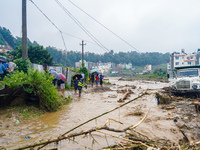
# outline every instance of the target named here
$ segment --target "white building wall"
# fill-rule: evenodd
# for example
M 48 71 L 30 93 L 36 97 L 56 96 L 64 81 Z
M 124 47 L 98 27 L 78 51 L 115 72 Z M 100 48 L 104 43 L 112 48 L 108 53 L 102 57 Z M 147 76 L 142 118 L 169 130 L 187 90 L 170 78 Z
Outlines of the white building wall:
M 196 55 L 197 54 L 175 54 L 174 57 L 174 67 L 190 66 L 191 66 L 195 65 Z

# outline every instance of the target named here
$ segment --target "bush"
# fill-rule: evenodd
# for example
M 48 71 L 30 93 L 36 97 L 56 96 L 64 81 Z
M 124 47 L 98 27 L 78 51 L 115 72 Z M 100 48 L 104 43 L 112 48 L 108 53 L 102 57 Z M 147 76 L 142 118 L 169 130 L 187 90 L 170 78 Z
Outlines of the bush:
M 26 73 L 28 72 L 30 61 L 25 59 L 20 58 L 20 59 L 13 60 L 15 61 L 13 62 L 17 65 L 16 66 L 15 70 L 22 71 Z
M 10 78 L 6 77 L 4 79 L 1 85 L 0 86 L 3 84 L 6 85 L 11 88 L 16 88 L 20 86 L 23 86 L 25 91 L 29 93 L 33 93 L 33 94 L 38 96 L 40 100 L 40 106 L 48 111 L 55 111 L 61 106 L 61 102 L 59 100 L 59 94 L 56 88 L 52 83 L 52 80 L 55 78 L 47 72 L 47 73 L 40 72 L 37 70 L 33 70 L 33 69 L 28 71 L 28 74 L 24 73 L 23 71 L 19 72 L 19 71 L 14 72 L 14 74 L 10 75 Z

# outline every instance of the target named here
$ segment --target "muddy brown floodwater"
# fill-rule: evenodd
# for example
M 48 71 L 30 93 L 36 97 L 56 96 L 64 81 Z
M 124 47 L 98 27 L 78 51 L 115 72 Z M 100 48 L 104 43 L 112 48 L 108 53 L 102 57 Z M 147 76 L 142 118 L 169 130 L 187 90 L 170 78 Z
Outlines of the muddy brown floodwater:
M 154 93 L 159 89 L 163 87 L 168 86 L 168 83 L 164 83 L 151 81 L 118 81 L 118 78 L 109 78 L 109 82 L 117 84 L 109 86 L 113 91 L 99 92 L 91 92 L 92 88 L 84 89 L 81 99 L 76 96 L 75 97 L 73 92 L 65 92 L 65 96 L 72 95 L 74 98 L 72 103 L 65 107 L 61 110 L 57 112 L 53 113 L 49 113 L 42 116 L 25 124 L 19 123 L 18 125 L 14 124 L 8 127 L 7 128 L 5 124 L 1 129 L 2 136 L 0 138 L 0 144 L 8 149 L 12 149 L 32 143 L 44 140 L 55 138 L 72 128 L 92 118 L 116 107 L 122 104 L 116 101 L 124 94 L 120 93 L 117 93 L 117 90 L 122 89 L 128 87 L 121 87 L 127 85 L 135 85 L 137 89 L 133 89 L 133 93 L 126 101 L 130 100 L 136 97 L 143 91 L 146 89 L 150 89 L 149 92 Z M 108 114 L 86 124 L 71 132 L 73 133 L 83 131 L 91 128 L 104 125 L 107 118 L 111 118 L 123 122 L 123 125 L 110 121 L 109 126 L 115 128 L 122 129 L 131 125 L 135 125 L 141 120 L 143 116 L 139 116 L 127 115 L 134 112 L 134 108 L 139 107 L 145 114 L 149 108 L 151 108 L 149 113 L 145 121 L 136 128 L 135 130 L 140 132 L 152 139 L 159 140 L 166 140 L 170 139 L 176 143 L 183 137 L 179 130 L 171 119 L 173 114 L 168 111 L 160 109 L 157 105 L 157 102 L 153 94 L 147 95 L 137 100 L 132 102 L 125 106 Z M 92 136 L 80 136 L 75 138 L 76 141 L 93 149 L 99 149 L 106 146 L 114 144 L 121 141 L 121 140 L 108 136 L 103 135 L 103 134 L 94 132 L 93 135 L 99 144 L 92 144 Z M 64 150 L 68 149 L 73 150 L 81 150 L 86 148 L 73 142 L 68 140 L 60 142 L 58 146 L 59 150 Z M 121 133 L 112 133 L 119 136 L 125 136 Z M 30 136 L 30 140 L 25 140 L 25 136 Z M 52 144 L 47 147 L 50 148 L 55 147 Z

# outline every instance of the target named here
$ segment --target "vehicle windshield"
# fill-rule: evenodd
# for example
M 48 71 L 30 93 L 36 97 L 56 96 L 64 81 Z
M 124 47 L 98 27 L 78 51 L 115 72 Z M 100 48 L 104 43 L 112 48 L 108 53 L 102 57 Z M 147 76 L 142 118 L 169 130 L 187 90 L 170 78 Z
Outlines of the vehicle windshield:
M 178 71 L 177 76 L 178 77 L 193 77 L 198 76 L 198 70 L 196 69 L 192 69 L 194 70 L 190 70 Z

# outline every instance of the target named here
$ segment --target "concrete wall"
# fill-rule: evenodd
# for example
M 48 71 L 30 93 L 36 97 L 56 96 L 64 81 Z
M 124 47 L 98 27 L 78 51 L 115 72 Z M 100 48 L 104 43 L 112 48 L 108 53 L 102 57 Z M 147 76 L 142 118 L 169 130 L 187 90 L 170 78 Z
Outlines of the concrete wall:
M 72 71 L 65 67 L 51 66 L 47 66 L 47 69 L 50 70 L 52 69 L 58 71 L 56 72 L 61 73 L 65 75 L 67 79 L 68 84 L 71 86 L 71 81 Z M 38 69 L 39 71 L 43 71 L 43 65 L 36 64 L 32 64 L 32 66 L 31 66 L 34 70 Z

